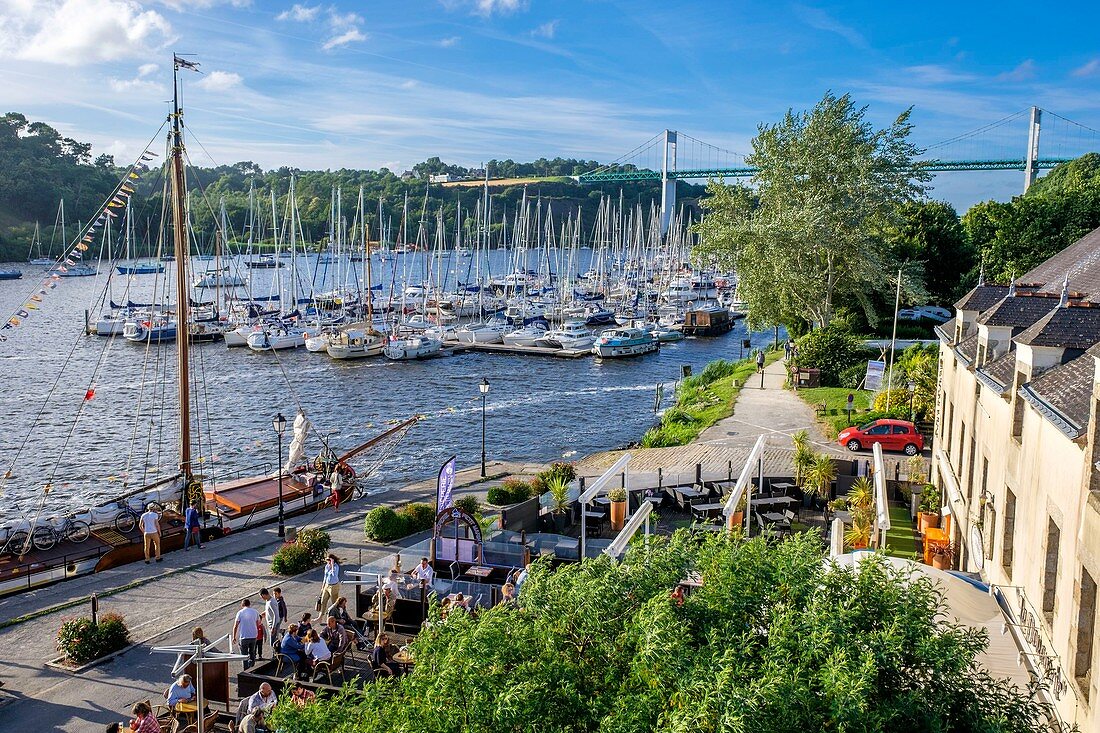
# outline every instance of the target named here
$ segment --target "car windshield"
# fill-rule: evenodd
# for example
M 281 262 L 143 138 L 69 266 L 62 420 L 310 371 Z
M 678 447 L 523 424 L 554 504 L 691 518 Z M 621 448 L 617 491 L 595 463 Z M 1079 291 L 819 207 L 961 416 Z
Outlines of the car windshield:
M 864 432 L 877 425 L 877 421 L 872 421 L 858 427 L 858 431 Z

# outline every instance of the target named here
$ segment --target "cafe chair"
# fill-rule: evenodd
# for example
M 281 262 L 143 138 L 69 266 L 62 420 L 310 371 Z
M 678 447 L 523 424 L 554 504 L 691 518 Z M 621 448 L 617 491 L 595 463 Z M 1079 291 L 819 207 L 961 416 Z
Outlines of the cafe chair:
M 217 711 L 213 711 L 204 718 L 203 727 L 203 731 L 213 731 L 218 719 L 219 715 Z M 193 723 L 175 732 L 178 733 L 197 733 L 198 729 L 197 723 Z
M 345 657 L 345 652 L 340 652 L 332 655 L 331 660 L 319 661 L 315 663 L 311 681 L 316 682 L 320 675 L 324 674 L 329 685 L 334 685 L 333 675 L 338 672 L 342 682 L 345 681 L 344 665 Z
M 293 675 L 296 670 L 296 664 L 290 657 L 283 653 L 280 652 L 275 654 L 276 665 L 275 674 L 276 677 L 283 677 L 283 673 L 284 667 L 289 670 L 289 674 L 286 675 L 286 679 Z

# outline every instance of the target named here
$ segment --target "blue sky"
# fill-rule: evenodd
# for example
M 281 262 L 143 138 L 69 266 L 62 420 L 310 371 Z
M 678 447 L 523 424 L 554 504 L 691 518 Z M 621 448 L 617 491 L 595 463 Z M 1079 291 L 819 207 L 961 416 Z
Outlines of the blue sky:
M 860 3 L 568 0 L 434 0 L 302 3 L 237 0 L 0 0 L 0 109 L 23 111 L 126 161 L 137 155 L 166 114 L 172 51 L 195 54 L 205 74 L 187 79 L 185 106 L 197 165 L 252 160 L 266 167 L 288 164 L 303 168 L 390 167 L 399 170 L 434 154 L 463 165 L 495 158 L 530 159 L 554 155 L 613 160 L 668 127 L 733 151 L 747 151 L 757 124 L 812 105 L 826 89 L 851 93 L 880 125 L 913 104 L 916 142 L 927 146 L 1037 105 L 1100 130 L 1100 43 L 1094 33 L 1100 13 L 1092 3 L 1061 3 L 1039 10 L 1025 3 Z M 942 174 L 932 194 L 964 208 L 975 201 L 1020 193 L 1022 172 Z M 1020 117 L 981 141 L 942 149 L 942 157 L 1023 155 L 1027 127 Z M 1100 146 L 1095 134 L 1069 134 L 1067 124 L 1047 116 L 1046 152 L 1073 155 Z

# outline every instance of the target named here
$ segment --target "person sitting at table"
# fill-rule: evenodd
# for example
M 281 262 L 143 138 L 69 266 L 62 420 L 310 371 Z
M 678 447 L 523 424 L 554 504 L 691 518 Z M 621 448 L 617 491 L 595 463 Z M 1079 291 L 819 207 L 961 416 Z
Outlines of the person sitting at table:
M 446 620 L 448 614 L 451 609 L 452 603 L 451 598 L 448 596 L 443 598 L 440 605 L 440 616 L 442 620 Z
M 453 604 L 452 608 L 461 608 L 465 610 L 469 610 L 469 606 L 468 601 L 463 594 L 460 592 L 455 595 Z
M 308 658 L 314 663 L 322 661 L 328 661 L 332 658 L 332 653 L 327 645 L 320 637 L 316 630 L 310 630 L 305 646 L 305 652 Z
M 165 690 L 163 694 L 166 699 L 169 709 L 176 713 L 176 718 L 180 725 L 186 725 L 188 722 L 186 715 L 177 710 L 177 705 L 182 702 L 190 702 L 195 698 L 196 690 L 189 675 L 184 674 L 179 677 L 178 680 Z
M 423 557 L 418 565 L 411 570 L 409 574 L 421 582 L 421 585 L 431 585 L 434 577 L 434 571 L 429 562 L 428 558 Z
M 348 633 L 343 626 L 339 624 L 335 616 L 329 616 L 327 620 L 326 626 L 319 635 L 322 640 L 326 642 L 329 650 L 334 654 L 339 653 L 344 651 L 348 645 Z
M 517 601 L 514 583 L 508 582 L 502 586 L 502 597 L 499 604 L 508 607 L 515 606 Z
M 387 634 L 381 632 L 376 639 L 375 645 L 371 654 L 371 665 L 375 672 L 381 674 L 395 677 L 400 676 L 401 672 L 400 666 L 393 662 L 390 650 L 389 638 Z
M 129 728 L 132 733 L 161 733 L 161 726 L 153 714 L 149 706 L 144 702 L 138 702 L 131 708 L 135 718 L 130 721 Z
M 272 686 L 267 682 L 263 682 L 256 693 L 247 698 L 247 705 L 246 712 L 251 713 L 260 710 L 269 711 L 274 708 L 278 701 L 278 697 L 274 692 Z
M 237 730 L 237 733 L 255 733 L 266 730 L 264 723 L 265 711 L 262 709 L 258 709 L 245 716 L 242 720 L 240 725 Z
M 360 650 L 366 650 L 369 641 L 360 630 L 355 620 L 350 615 L 347 609 L 347 597 L 342 597 L 328 609 L 328 616 L 336 618 L 338 624 L 344 627 L 344 630 L 354 635 L 357 646 Z M 352 641 L 349 637 L 348 642 Z
M 288 633 L 284 634 L 280 643 L 279 652 L 288 658 L 295 666 L 299 674 L 307 667 L 305 646 L 300 637 L 298 624 L 291 624 L 288 629 Z
M 392 614 L 395 602 L 393 593 L 390 588 L 385 586 L 376 593 L 373 602 L 372 612 L 371 613 L 372 617 L 377 617 L 380 607 L 383 618 L 387 618 Z
M 298 636 L 303 638 L 307 637 L 309 632 L 312 631 L 312 624 L 311 622 L 312 614 L 308 612 L 302 614 L 301 619 L 298 625 Z
M 402 597 L 401 586 L 399 579 L 400 575 L 398 571 L 395 569 L 390 571 L 388 578 L 383 584 L 383 588 L 391 591 L 392 597 L 395 599 Z

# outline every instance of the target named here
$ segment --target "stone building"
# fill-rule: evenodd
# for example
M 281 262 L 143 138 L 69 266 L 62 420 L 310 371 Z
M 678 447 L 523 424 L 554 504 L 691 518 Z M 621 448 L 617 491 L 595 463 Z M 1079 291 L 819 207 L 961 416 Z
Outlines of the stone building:
M 1004 631 L 1013 633 L 1024 650 L 1020 660 L 1049 686 L 1047 695 L 1066 724 L 1078 723 L 1083 731 L 1100 731 L 1095 607 L 1100 568 L 1100 421 L 1100 237 L 1099 228 L 1009 285 L 979 284 L 955 305 L 956 318 L 937 329 L 941 342 L 932 478 L 941 491 L 958 569 L 979 573 L 990 586 L 1009 618 Z

